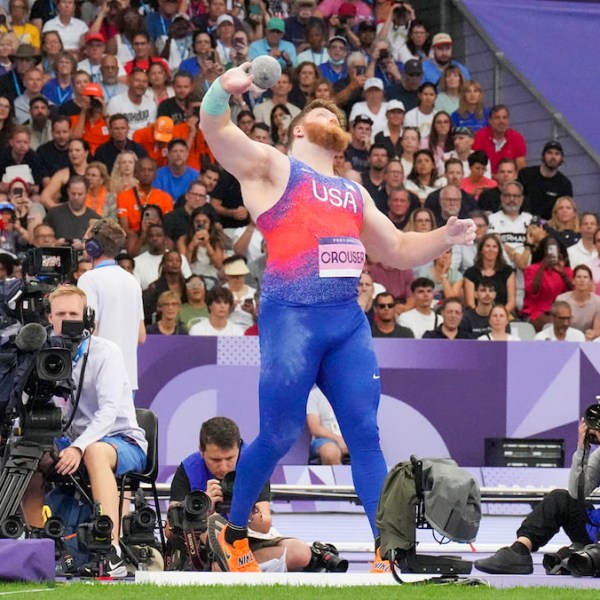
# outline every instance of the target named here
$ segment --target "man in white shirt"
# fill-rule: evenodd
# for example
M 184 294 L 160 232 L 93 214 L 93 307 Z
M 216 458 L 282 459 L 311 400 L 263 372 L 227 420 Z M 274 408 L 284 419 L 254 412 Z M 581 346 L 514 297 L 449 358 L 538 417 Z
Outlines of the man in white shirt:
M 425 277 L 415 278 L 411 285 L 411 289 L 415 303 L 415 308 L 402 313 L 397 320 L 398 324 L 409 328 L 413 331 L 415 338 L 420 339 L 426 331 L 433 330 L 437 328 L 443 322 L 443 318 L 432 309 L 434 290 L 435 285 L 433 281 Z
M 565 301 L 555 301 L 552 306 L 551 312 L 552 318 L 552 325 L 537 333 L 534 339 L 536 341 L 561 341 L 582 342 L 586 341 L 584 333 L 577 329 L 569 327 L 572 319 L 572 310 L 570 304 Z
M 387 127 L 387 121 L 386 114 L 387 106 L 384 95 L 384 85 L 382 80 L 376 77 L 372 77 L 367 79 L 363 87 L 365 100 L 357 102 L 353 105 L 348 121 L 353 122 L 358 115 L 365 114 L 373 121 L 372 130 L 372 138 L 378 133 L 384 131 Z
M 207 293 L 206 301 L 209 312 L 209 317 L 192 326 L 189 331 L 189 335 L 208 336 L 244 336 L 244 330 L 239 326 L 231 322 L 229 318 L 233 310 L 234 304 L 233 293 L 227 288 L 214 288 Z
M 129 137 L 132 138 L 134 132 L 149 125 L 156 120 L 157 104 L 145 95 L 149 82 L 147 73 L 144 69 L 134 68 L 128 77 L 128 90 L 112 97 L 107 106 L 107 115 L 122 114 L 126 116 L 129 123 Z
M 572 269 L 581 264 L 587 264 L 598 257 L 597 246 L 595 242 L 595 235 L 598 230 L 599 225 L 598 218 L 595 213 L 589 212 L 584 212 L 580 220 L 580 229 L 581 239 L 575 244 L 567 249 L 570 267 Z
M 70 51 L 77 55 L 80 45 L 81 37 L 88 32 L 88 27 L 85 22 L 73 16 L 75 13 L 75 0 L 59 0 L 56 4 L 57 16 L 46 22 L 43 27 L 42 32 L 53 31 L 58 32 L 63 44 L 64 50 Z

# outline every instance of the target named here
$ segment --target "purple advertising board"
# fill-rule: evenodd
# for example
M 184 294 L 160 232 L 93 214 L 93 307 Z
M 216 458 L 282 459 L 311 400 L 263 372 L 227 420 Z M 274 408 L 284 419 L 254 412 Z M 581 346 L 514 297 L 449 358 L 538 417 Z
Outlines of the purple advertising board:
M 484 439 L 495 437 L 536 438 L 564 438 L 568 457 L 575 447 L 577 422 L 582 412 L 600 393 L 600 344 L 586 343 L 442 341 L 438 340 L 387 340 L 374 340 L 380 368 L 382 392 L 379 411 L 379 423 L 382 446 L 388 464 L 394 464 L 414 454 L 421 456 L 451 456 L 462 466 L 480 466 L 484 464 Z M 230 417 L 238 423 L 245 440 L 251 441 L 258 433 L 258 383 L 260 359 L 257 338 L 162 336 L 149 336 L 148 342 L 140 347 L 139 364 L 140 388 L 136 398 L 136 406 L 151 408 L 159 417 L 159 442 L 160 480 L 165 481 L 184 457 L 197 449 L 199 428 L 203 421 L 217 415 Z M 307 431 L 280 464 L 307 464 L 309 437 Z

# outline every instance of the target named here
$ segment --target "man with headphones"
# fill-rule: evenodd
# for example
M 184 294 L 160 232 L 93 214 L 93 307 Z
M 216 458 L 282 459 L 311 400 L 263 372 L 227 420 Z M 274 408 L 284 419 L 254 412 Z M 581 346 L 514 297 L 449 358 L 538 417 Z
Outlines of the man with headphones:
M 116 221 L 109 219 L 101 219 L 96 221 L 90 221 L 90 226 L 85 236 L 85 251 L 92 261 L 94 267 L 79 278 L 78 287 L 86 293 L 89 306 L 94 309 L 96 316 L 96 326 L 94 334 L 115 342 L 122 351 L 132 390 L 138 390 L 137 373 L 137 345 L 145 341 L 146 335 L 144 320 L 141 288 L 136 278 L 116 264 L 115 258 L 123 248 L 126 236 L 124 231 Z
M 143 431 L 138 425 L 130 387 L 121 352 L 113 342 L 101 338 L 84 335 L 77 347 L 73 360 L 73 379 L 76 385 L 78 400 L 72 424 L 66 433 L 67 437 L 56 440 L 58 455 L 53 469 L 60 475 L 70 475 L 76 472 L 83 462 L 89 476 L 93 499 L 101 504 L 103 514 L 109 516 L 113 523 L 112 539 L 113 547 L 106 557 L 106 574 L 117 579 L 127 576 L 127 569 L 119 548 L 119 494 L 115 477 L 131 471 L 142 471 L 146 465 L 148 445 Z M 90 317 L 86 307 L 86 294 L 76 286 L 60 286 L 49 295 L 49 319 L 55 335 L 63 335 L 63 321 L 83 321 L 83 327 L 90 327 Z M 42 510 L 45 498 L 44 474 L 36 471 L 23 497 L 22 507 L 25 520 L 30 527 L 43 527 L 44 522 Z M 79 571 L 83 575 L 93 575 L 94 564 Z M 70 417 L 70 404 L 66 411 Z M 44 460 L 42 469 L 48 464 Z

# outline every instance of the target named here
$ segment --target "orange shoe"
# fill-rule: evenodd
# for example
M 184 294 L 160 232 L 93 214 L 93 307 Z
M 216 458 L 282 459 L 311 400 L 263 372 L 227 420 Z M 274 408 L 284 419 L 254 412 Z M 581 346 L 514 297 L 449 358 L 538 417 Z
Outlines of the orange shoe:
M 225 539 L 225 533 L 227 522 L 222 516 L 215 514 L 208 518 L 208 544 L 213 553 L 214 558 L 217 562 L 223 571 L 238 572 L 260 572 L 260 568 L 249 546 L 247 538 L 236 541 L 232 544 L 227 543 Z
M 380 548 L 377 548 L 375 554 L 374 560 L 371 565 L 370 573 L 389 573 L 391 572 L 389 560 L 382 560 L 380 552 Z

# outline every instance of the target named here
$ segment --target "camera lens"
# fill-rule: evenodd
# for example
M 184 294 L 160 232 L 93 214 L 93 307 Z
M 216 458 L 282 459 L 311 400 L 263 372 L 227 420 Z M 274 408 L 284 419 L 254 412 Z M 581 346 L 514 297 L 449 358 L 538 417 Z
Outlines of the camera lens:
M 110 538 L 113 526 L 112 521 L 109 516 L 100 516 L 95 519 L 92 530 L 94 537 L 99 540 L 104 539 Z
M 600 430 L 600 404 L 593 404 L 587 408 L 584 414 L 584 421 L 587 426 L 592 429 L 596 430 Z

